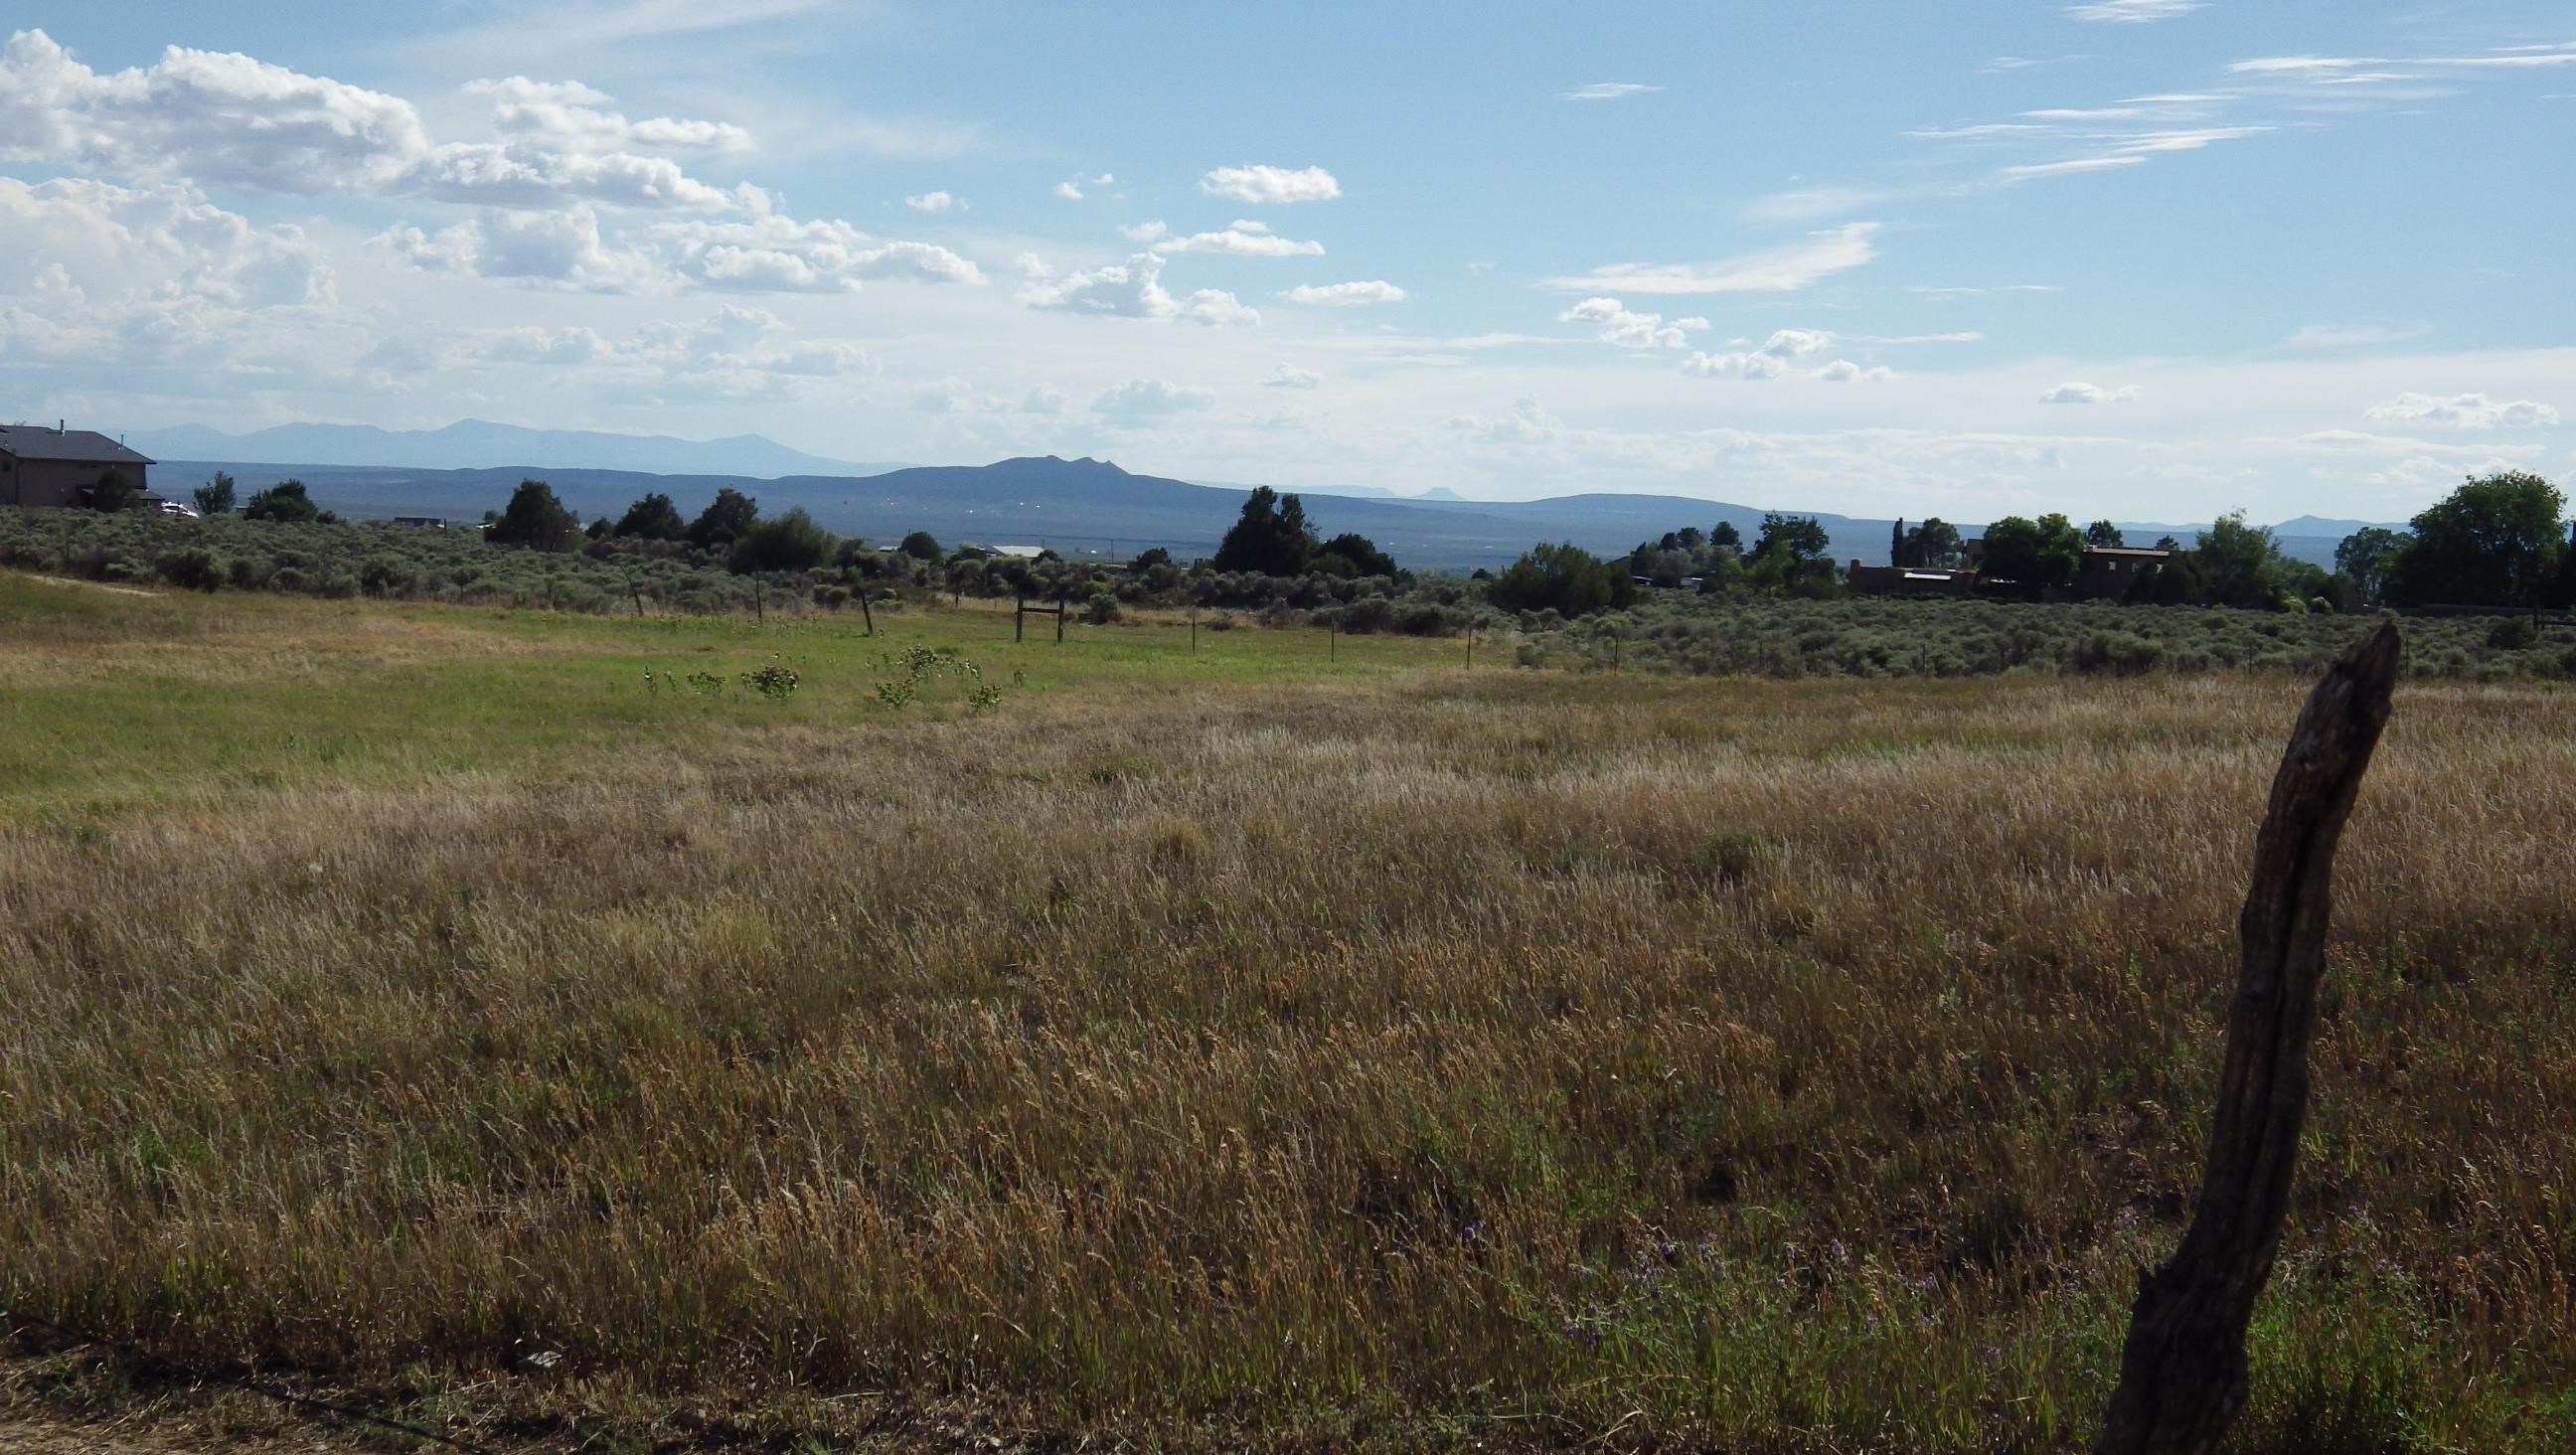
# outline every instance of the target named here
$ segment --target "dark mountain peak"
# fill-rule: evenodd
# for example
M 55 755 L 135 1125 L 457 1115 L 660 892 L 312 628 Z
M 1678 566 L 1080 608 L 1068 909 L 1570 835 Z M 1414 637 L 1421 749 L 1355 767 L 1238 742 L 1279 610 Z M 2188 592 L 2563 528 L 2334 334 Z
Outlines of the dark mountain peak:
M 1050 471 L 1070 475 L 1110 476 L 1133 478 L 1130 473 L 1111 461 L 1099 460 L 1087 456 L 1069 460 L 1053 454 L 1040 456 L 1018 457 L 1005 460 L 990 468 L 1035 471 Z

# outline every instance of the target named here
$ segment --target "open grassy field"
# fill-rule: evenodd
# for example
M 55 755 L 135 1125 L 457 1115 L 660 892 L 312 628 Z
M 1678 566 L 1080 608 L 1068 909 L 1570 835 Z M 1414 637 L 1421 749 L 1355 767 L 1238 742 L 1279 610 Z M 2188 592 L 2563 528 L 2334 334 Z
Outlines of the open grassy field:
M 631 1448 L 684 1439 L 1252 1446 L 1602 1445 L 1783 1450 L 2060 1450 L 2081 1444 L 2107 1393 L 2135 1272 L 2170 1248 L 2198 1170 L 2252 826 L 2305 679 L 2263 674 L 1777 682 L 1511 669 L 1461 643 L 1260 631 L 1108 626 L 1014 648 L 1006 612 L 909 612 L 862 641 L 854 618 L 635 620 L 245 595 L 142 597 L 0 575 L 0 1302 L 205 1362 L 239 1361 L 492 1437 Z M 2295 1222 L 2257 1324 L 2244 1450 L 2567 1450 L 2576 1435 L 2576 696 L 2554 682 L 2406 685 L 2350 828 Z M 22 1336 L 0 1387 L 21 1408 L 93 1409 L 136 1397 L 122 1369 Z M 888 706 L 905 647 L 972 659 Z M 773 663 L 799 674 L 783 701 L 739 680 Z

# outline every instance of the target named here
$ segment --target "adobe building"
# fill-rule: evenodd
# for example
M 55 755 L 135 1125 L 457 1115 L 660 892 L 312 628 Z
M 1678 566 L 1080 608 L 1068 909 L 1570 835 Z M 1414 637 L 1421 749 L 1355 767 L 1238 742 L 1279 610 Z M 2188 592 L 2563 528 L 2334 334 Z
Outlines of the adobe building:
M 21 425 L 0 426 L 0 504 L 22 507 L 86 506 L 90 491 L 110 472 L 120 473 L 138 495 L 149 491 L 147 471 L 154 461 L 94 431 L 71 431 L 59 424 L 55 429 Z
M 2143 575 L 2169 564 L 2175 552 L 2155 549 L 2087 546 L 2083 551 L 2071 594 L 2082 600 L 2123 599 Z
M 1939 568 L 1866 565 L 1855 557 L 1847 569 L 1846 588 L 1854 594 L 1888 595 L 1964 595 L 1972 592 L 1978 579 L 1973 571 L 1958 571 Z

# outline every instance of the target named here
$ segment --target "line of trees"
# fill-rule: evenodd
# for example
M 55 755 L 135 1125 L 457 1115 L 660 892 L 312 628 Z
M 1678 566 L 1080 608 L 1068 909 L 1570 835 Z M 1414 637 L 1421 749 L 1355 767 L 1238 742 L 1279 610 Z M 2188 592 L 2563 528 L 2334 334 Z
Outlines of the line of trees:
M 1705 533 L 1693 526 L 1665 534 L 1660 540 L 1642 543 L 1625 559 L 1626 575 L 1646 584 L 1667 589 L 1697 583 L 1702 592 L 1716 594 L 1747 590 L 1805 595 L 1831 594 L 1836 573 L 1825 528 L 1811 516 L 1766 513 L 1749 548 L 1733 523 L 1721 521 Z
M 2508 470 L 2470 479 L 2401 529 L 2365 527 L 2337 545 L 2333 571 L 2283 555 L 2270 529 L 2249 525 L 2240 510 L 2221 516 L 2187 548 L 2169 536 L 2155 543 L 2168 557 L 2137 572 L 2124 599 L 2138 604 L 2197 604 L 2297 610 L 2436 605 L 2528 609 L 2576 606 L 2576 546 L 2560 489 L 2536 473 Z M 1500 608 L 1578 614 L 1630 605 L 1641 584 L 1719 594 L 1838 595 L 1842 587 L 1825 528 L 1812 517 L 1772 513 L 1749 545 L 1732 523 L 1682 528 L 1638 545 L 1625 559 L 1601 560 L 1569 542 L 1538 546 L 1488 582 L 1487 597 Z M 724 486 L 694 518 L 685 517 L 668 494 L 648 492 L 613 520 L 604 516 L 584 527 L 544 481 L 525 480 L 484 524 L 489 542 L 547 552 L 684 552 L 748 575 L 848 567 L 866 543 L 840 540 L 801 508 L 764 518 L 754 497 Z M 1297 494 L 1253 490 L 1206 568 L 1240 578 L 1412 581 L 1387 552 L 1357 532 L 1320 540 Z M 2063 513 L 2006 517 L 1986 527 L 1979 564 L 1981 591 L 2044 598 L 2075 585 L 2087 550 L 2124 545 L 2118 526 L 2102 520 L 2080 528 Z M 1969 565 L 1967 545 L 1957 528 L 1937 518 L 1892 526 L 1889 558 L 1900 567 L 1959 570 Z M 328 524 L 300 480 L 286 479 L 238 503 L 242 519 Z M 210 518 L 235 511 L 238 485 L 221 473 L 193 492 L 198 509 Z M 915 530 L 892 553 L 943 571 L 955 565 L 932 535 Z M 1147 552 L 1134 571 L 1179 570 L 1165 552 Z
M 2338 546 L 2335 558 L 2339 573 L 2351 579 L 2363 601 L 2394 606 L 2453 605 L 2511 608 L 2564 608 L 2576 604 L 2576 537 L 2572 537 L 2563 494 L 2547 479 L 2525 471 L 2509 470 L 2470 479 L 2440 502 L 2413 517 L 2407 532 L 2372 526 L 2347 537 Z

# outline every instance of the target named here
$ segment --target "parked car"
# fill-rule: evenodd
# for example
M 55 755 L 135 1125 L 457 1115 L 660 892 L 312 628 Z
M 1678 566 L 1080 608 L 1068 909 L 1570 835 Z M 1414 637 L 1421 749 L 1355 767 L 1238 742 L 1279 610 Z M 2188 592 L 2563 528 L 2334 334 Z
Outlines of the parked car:
M 183 502 L 174 500 L 162 500 L 156 503 L 158 511 L 163 514 L 191 519 L 201 519 L 201 513 L 193 506 Z

